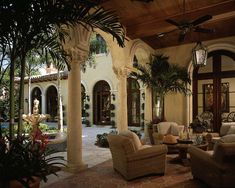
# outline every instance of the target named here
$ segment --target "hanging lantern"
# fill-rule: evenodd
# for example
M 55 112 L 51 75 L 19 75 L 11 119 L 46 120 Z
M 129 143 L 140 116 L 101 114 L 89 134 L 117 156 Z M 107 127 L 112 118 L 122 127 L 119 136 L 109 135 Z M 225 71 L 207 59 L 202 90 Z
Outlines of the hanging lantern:
M 203 46 L 201 42 L 197 42 L 196 46 L 193 48 L 192 53 L 192 58 L 193 64 L 195 67 L 199 67 L 206 66 L 207 58 L 207 48 L 204 46 Z

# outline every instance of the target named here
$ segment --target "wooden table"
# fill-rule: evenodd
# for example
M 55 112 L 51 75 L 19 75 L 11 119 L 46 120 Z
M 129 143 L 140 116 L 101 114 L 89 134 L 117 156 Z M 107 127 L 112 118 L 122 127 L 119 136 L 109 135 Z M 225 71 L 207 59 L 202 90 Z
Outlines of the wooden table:
M 208 146 L 208 143 L 204 143 L 197 145 L 196 145 L 192 143 L 179 143 L 175 144 L 166 144 L 169 150 L 178 150 L 178 157 L 173 159 L 171 162 L 176 163 L 181 163 L 186 166 L 187 166 L 189 162 L 187 157 L 188 149 L 192 145 L 197 147 L 201 149 L 206 151 Z

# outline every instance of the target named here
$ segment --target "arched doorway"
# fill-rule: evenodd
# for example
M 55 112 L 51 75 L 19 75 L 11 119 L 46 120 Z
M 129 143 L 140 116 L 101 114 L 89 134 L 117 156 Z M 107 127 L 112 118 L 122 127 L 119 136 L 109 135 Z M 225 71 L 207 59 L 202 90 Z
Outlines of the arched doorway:
M 221 125 L 222 117 L 227 115 L 230 111 L 235 111 L 235 99 L 234 101 L 235 95 L 235 54 L 229 51 L 223 50 L 216 50 L 218 51 L 213 51 L 208 54 L 207 65 L 204 67 L 194 69 L 193 76 L 193 115 L 194 119 L 197 115 L 199 115 L 203 112 L 208 111 L 213 113 L 213 122 L 212 131 L 219 131 Z
M 51 122 L 57 121 L 57 117 L 58 113 L 57 115 L 58 103 L 58 95 L 57 90 L 55 86 L 51 86 L 49 87 L 48 88 L 46 94 L 46 113 L 50 115 L 51 116 L 49 120 L 48 118 L 48 121 L 53 121 Z
M 109 84 L 105 81 L 102 80 L 102 81 L 97 82 L 94 87 L 93 94 L 93 106 L 94 124 L 101 125 L 106 125 L 110 124 L 110 106 L 111 102 L 110 93 L 110 88 Z
M 137 81 L 138 80 L 136 80 L 132 78 L 128 78 L 127 81 L 127 98 L 128 116 L 128 126 L 140 126 L 140 87 Z
M 33 106 L 34 104 L 33 102 L 36 98 L 39 102 L 39 113 L 41 113 L 41 109 L 42 103 L 41 105 L 42 97 L 42 93 L 39 87 L 36 87 L 32 90 L 31 95 L 31 113 L 33 113 Z

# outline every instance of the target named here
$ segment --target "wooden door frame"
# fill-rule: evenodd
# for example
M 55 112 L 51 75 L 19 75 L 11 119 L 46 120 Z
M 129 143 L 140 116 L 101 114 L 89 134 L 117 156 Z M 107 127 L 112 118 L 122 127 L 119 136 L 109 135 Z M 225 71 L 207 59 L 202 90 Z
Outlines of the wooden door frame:
M 107 81 L 103 80 L 101 80 L 97 82 L 94 87 L 93 92 L 93 123 L 99 125 L 107 125 L 111 123 L 111 120 L 104 123 L 98 121 L 98 115 L 100 116 L 102 115 L 98 114 L 98 96 L 101 100 L 103 95 L 104 94 L 109 96 L 109 100 L 111 104 L 111 97 L 110 93 L 111 95 L 110 89 L 111 89 Z M 102 92 L 97 91 L 97 87 L 100 85 L 102 87 L 103 87 L 102 83 L 104 83 L 109 87 L 109 91 L 100 91 Z M 100 102 L 100 104 L 102 108 L 102 104 Z M 100 94 L 97 93 L 101 93 L 101 97 Z
M 130 77 L 128 78 L 127 79 L 127 83 L 128 81 L 127 88 L 127 107 L 128 115 L 127 113 L 128 119 L 128 126 L 138 126 L 142 125 L 140 123 L 140 97 L 141 97 L 140 94 L 140 87 L 138 81 L 135 79 Z M 130 112 L 132 105 L 132 97 L 133 89 L 132 91 L 131 87 L 129 83 L 131 83 L 132 80 L 133 82 L 133 80 L 137 82 L 139 87 L 138 91 L 139 99 L 137 109 L 139 113 L 139 123 L 133 123 L 132 118 L 130 118 L 130 113 L 132 112 Z M 137 92 L 137 89 L 134 90 Z
M 231 71 L 221 71 L 221 64 L 222 62 L 221 57 L 222 55 L 227 56 L 231 58 L 235 61 L 235 53 L 225 50 L 215 50 L 217 51 L 213 51 L 208 54 L 208 58 L 212 56 L 213 72 L 209 73 L 198 73 L 199 68 L 195 68 L 193 71 L 193 119 L 195 119 L 198 114 L 198 80 L 201 80 L 212 79 L 213 83 L 213 101 L 215 101 L 215 105 L 213 109 L 213 120 L 213 129 L 218 132 L 220 128 L 221 124 L 221 115 L 221 111 L 220 107 L 221 103 L 221 98 L 219 94 L 221 90 L 221 79 L 224 78 L 230 78 L 235 77 L 235 70 Z

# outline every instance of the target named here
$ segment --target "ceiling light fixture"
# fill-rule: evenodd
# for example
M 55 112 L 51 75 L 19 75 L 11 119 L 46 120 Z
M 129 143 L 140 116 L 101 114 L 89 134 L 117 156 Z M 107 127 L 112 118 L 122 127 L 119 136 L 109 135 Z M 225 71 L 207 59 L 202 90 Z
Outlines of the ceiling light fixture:
M 208 52 L 206 47 L 199 41 L 199 43 L 198 41 L 196 45 L 192 50 L 192 58 L 193 64 L 195 67 L 199 67 L 206 66 L 207 58 L 207 56 Z

